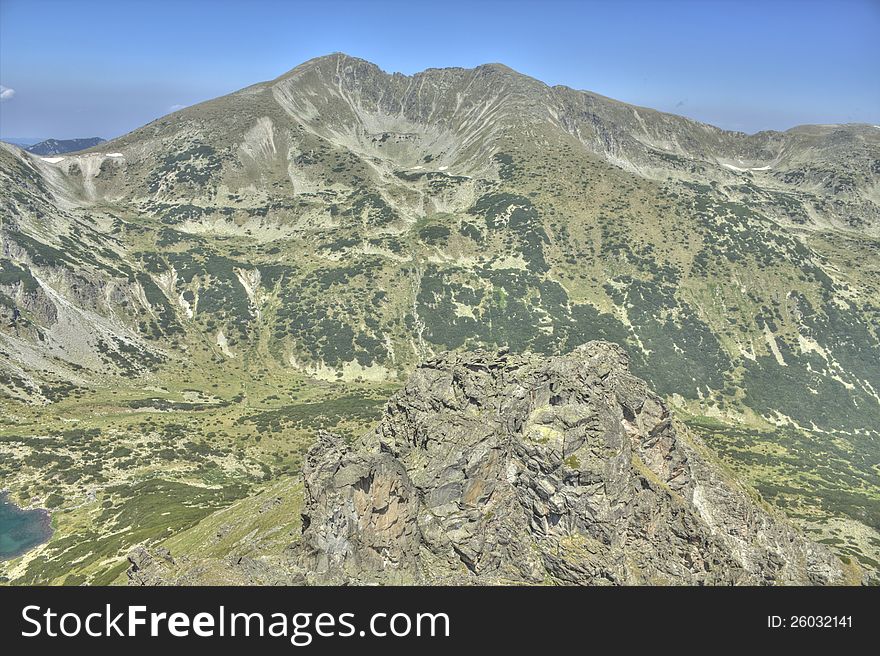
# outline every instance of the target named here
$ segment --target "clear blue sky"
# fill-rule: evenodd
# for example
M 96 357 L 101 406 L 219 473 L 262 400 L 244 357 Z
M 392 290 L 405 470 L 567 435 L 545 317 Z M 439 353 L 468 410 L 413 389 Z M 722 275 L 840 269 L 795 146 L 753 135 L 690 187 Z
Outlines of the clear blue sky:
M 118 0 L 111 2 L 64 0 L 0 0 L 0 137 L 115 137 L 180 106 L 208 99 L 278 75 L 310 58 L 338 50 L 373 61 L 385 70 L 412 73 L 428 67 L 465 66 L 497 61 L 549 83 L 590 90 L 625 101 L 679 113 L 726 128 L 752 132 L 762 129 L 786 129 L 800 123 L 880 122 L 880 0 L 656 0 L 527 2 L 377 1 L 298 2 L 294 1 Z

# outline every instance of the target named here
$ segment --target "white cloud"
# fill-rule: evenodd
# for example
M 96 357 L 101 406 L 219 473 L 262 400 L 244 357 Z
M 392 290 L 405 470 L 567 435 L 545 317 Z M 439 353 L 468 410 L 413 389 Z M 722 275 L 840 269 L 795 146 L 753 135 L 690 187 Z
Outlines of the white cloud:
M 6 101 L 11 99 L 15 94 L 15 90 L 6 86 L 0 85 L 0 101 Z
M 181 109 L 185 107 L 187 105 L 179 104 L 174 104 L 169 107 L 169 111 L 173 112 Z

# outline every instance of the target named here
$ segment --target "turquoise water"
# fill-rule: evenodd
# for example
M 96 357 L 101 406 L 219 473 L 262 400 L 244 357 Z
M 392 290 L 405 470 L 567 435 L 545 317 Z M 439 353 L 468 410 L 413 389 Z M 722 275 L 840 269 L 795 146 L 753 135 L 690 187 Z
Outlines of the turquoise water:
M 14 558 L 26 552 L 36 546 L 48 540 L 52 533 L 48 513 L 43 509 L 23 510 L 9 502 L 5 493 L 0 493 L 0 560 Z

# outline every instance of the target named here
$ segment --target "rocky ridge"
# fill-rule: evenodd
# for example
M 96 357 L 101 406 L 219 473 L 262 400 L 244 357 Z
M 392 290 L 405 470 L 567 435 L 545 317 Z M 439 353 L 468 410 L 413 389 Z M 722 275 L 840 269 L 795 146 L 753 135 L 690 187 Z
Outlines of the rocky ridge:
M 423 363 L 389 404 L 380 425 L 354 446 L 325 433 L 312 450 L 304 471 L 306 486 L 303 541 L 304 565 L 311 581 L 335 583 L 446 583 L 457 579 L 491 583 L 650 584 L 825 584 L 843 581 L 841 565 L 827 550 L 803 538 L 707 461 L 694 439 L 676 427 L 663 401 L 627 369 L 628 359 L 621 347 L 605 342 L 591 342 L 564 356 L 545 358 L 503 351 L 447 354 Z
M 338 584 L 526 584 L 625 585 L 656 584 L 841 584 L 853 577 L 825 547 L 810 542 L 709 460 L 701 443 L 675 422 L 663 401 L 628 370 L 626 352 L 612 343 L 593 341 L 566 355 L 548 358 L 503 350 L 443 354 L 420 365 L 400 392 L 389 401 L 378 427 L 354 443 L 324 431 L 308 454 L 303 474 L 305 483 L 301 536 L 282 559 L 228 557 L 225 561 L 176 563 L 169 552 L 138 550 L 130 556 L 129 581 L 138 584 L 218 582 Z

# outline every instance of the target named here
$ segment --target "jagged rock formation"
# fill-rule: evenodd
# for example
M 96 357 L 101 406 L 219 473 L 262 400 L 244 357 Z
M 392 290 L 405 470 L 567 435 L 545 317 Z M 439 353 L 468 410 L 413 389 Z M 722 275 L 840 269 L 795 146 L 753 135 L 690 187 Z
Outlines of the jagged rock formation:
M 389 403 L 379 427 L 354 446 L 325 433 L 311 451 L 305 470 L 306 490 L 302 552 L 310 583 L 447 583 L 452 581 L 597 584 L 830 584 L 844 581 L 841 565 L 826 549 L 806 540 L 708 462 L 691 436 L 674 427 L 668 408 L 643 382 L 628 372 L 625 351 L 610 343 L 592 341 L 567 355 L 549 358 L 500 351 L 442 355 L 421 365 Z

